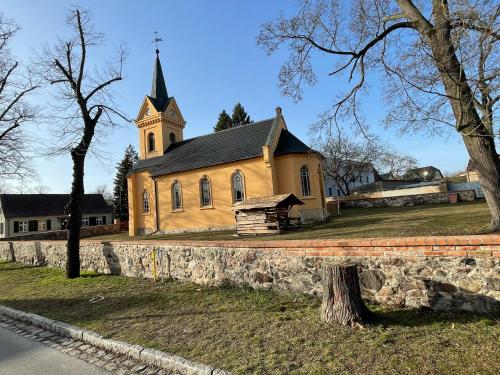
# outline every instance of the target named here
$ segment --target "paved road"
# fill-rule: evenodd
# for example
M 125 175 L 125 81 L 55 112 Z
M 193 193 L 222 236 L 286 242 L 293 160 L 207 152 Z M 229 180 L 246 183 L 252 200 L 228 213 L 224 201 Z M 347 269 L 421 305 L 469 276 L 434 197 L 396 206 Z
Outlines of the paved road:
M 101 375 L 110 374 L 109 372 L 47 346 L 37 341 L 26 338 L 11 331 L 0 328 L 0 375 L 30 375 L 34 374 L 41 375 Z

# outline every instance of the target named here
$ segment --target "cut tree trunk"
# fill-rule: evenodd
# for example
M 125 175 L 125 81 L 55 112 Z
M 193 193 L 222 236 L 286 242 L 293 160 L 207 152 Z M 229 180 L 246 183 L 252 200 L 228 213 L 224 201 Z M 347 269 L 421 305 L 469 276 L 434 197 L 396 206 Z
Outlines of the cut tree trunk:
M 323 269 L 324 282 L 323 287 L 323 300 L 321 310 L 322 319 L 327 322 L 350 327 L 362 326 L 370 321 L 371 313 L 365 305 L 361 296 L 357 267 L 354 263 L 344 265 L 325 265 Z

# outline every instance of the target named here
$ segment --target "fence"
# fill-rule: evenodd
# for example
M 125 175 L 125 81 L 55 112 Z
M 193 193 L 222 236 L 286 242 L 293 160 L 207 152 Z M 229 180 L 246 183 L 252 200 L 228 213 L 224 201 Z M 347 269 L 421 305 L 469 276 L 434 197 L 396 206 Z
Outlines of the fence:
M 302 209 L 296 206 L 289 211 L 289 217 L 294 218 L 300 218 L 302 223 L 305 223 L 313 221 L 324 221 L 328 216 L 328 212 L 326 208 L 320 208 Z
M 468 190 L 474 190 L 475 194 L 477 198 L 484 198 L 484 194 L 480 185 L 479 181 L 475 181 L 473 182 L 451 183 L 448 184 L 448 191 L 450 192 L 454 192 Z

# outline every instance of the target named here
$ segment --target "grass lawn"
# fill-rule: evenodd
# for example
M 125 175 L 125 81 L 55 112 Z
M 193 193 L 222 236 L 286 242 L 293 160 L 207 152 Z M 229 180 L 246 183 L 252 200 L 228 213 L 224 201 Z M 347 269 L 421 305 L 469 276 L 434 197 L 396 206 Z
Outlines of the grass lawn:
M 393 208 L 347 209 L 342 210 L 341 216 L 331 217 L 326 223 L 306 226 L 296 230 L 276 236 L 242 237 L 237 238 L 250 240 L 261 239 L 265 240 L 276 239 L 311 239 L 385 237 L 438 235 L 455 235 L 476 234 L 485 229 L 489 223 L 490 217 L 486 203 L 483 200 L 469 203 L 447 204 Z M 235 240 L 234 231 L 207 232 L 194 233 L 129 237 L 127 233 L 93 237 L 93 239 L 104 240 L 156 240 L 160 239 L 183 240 Z
M 176 282 L 160 283 L 123 277 L 88 274 L 79 279 L 67 280 L 60 269 L 30 267 L 14 263 L 0 263 L 0 303 L 16 308 L 46 316 L 99 332 L 105 336 L 159 349 L 241 374 L 446 374 L 500 374 L 500 326 L 497 318 L 463 314 L 440 313 L 427 311 L 389 310 L 371 306 L 378 316 L 373 326 L 357 331 L 329 326 L 319 320 L 319 300 L 303 295 L 230 288 L 208 288 Z

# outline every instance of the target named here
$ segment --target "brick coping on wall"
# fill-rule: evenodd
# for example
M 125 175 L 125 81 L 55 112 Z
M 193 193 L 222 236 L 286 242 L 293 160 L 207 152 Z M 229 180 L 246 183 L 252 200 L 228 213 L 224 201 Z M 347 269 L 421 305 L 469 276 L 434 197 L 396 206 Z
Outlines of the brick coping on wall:
M 466 236 L 437 236 L 415 237 L 387 238 L 343 239 L 309 240 L 253 240 L 212 241 L 178 240 L 156 240 L 105 241 L 88 239 L 81 240 L 82 245 L 91 244 L 101 244 L 115 246 L 132 245 L 149 245 L 153 247 L 170 246 L 178 246 L 208 248 L 227 248 L 234 249 L 238 248 L 281 251 L 285 256 L 366 256 L 370 257 L 385 256 L 400 256 L 413 257 L 417 256 L 436 257 L 446 256 L 455 257 L 491 257 L 500 258 L 500 235 L 470 235 Z M 46 243 L 63 241 L 38 241 Z

